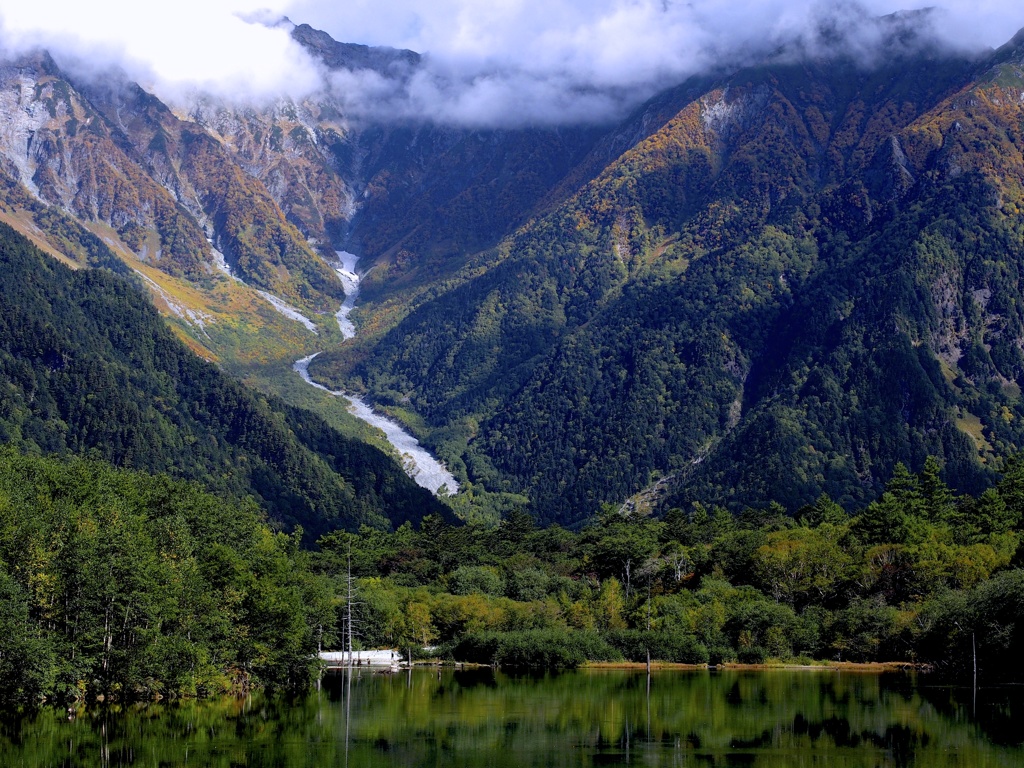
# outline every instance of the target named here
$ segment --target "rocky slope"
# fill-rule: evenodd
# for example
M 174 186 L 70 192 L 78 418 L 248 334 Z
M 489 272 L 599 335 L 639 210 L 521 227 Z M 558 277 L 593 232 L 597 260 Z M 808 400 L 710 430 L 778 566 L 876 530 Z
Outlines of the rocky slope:
M 41 206 L 70 213 L 81 222 L 100 230 L 143 261 L 171 275 L 199 282 L 215 273 L 210 242 L 223 253 L 245 281 L 304 306 L 326 311 L 344 296 L 339 281 L 297 228 L 290 223 L 262 182 L 239 165 L 218 138 L 196 123 L 177 119 L 170 109 L 136 85 L 111 74 L 100 84 L 73 81 L 44 54 L 5 64 L 0 70 L 5 129 L 0 140 L 0 156 L 9 187 L 19 181 L 21 189 L 7 197 L 11 210 Z
M 209 249 L 201 228 L 169 191 L 134 161 L 122 135 L 87 98 L 82 97 L 45 53 L 0 66 L 0 108 L 4 116 L 4 126 L 0 140 L 1 171 L 7 178 L 7 186 L 18 181 L 35 200 L 63 210 L 84 221 L 105 224 L 145 260 L 170 273 L 199 277 L 209 259 Z

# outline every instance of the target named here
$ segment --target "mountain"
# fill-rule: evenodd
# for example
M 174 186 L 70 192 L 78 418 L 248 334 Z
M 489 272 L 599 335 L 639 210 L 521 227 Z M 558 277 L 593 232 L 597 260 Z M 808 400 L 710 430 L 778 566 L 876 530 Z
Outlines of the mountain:
M 292 38 L 323 62 L 331 70 L 371 70 L 383 75 L 397 77 L 407 76 L 418 67 L 422 57 L 414 51 L 377 46 L 372 47 L 364 45 L 336 41 L 325 32 L 313 28 L 307 24 L 294 25 L 286 18 L 279 22 L 290 26 Z
M 929 454 L 941 460 L 945 480 L 964 492 L 985 488 L 999 462 L 1022 445 L 1024 337 L 1020 306 L 1024 44 L 1019 36 L 1001 50 L 975 58 L 941 49 L 916 32 L 912 15 L 881 23 L 880 57 L 874 63 L 783 50 L 755 67 L 694 78 L 664 92 L 616 125 L 486 130 L 397 119 L 386 123 L 347 115 L 343 93 L 245 108 L 203 95 L 169 106 L 118 75 L 97 82 L 68 75 L 43 54 L 4 66 L 0 105 L 11 126 L 0 137 L 0 217 L 64 260 L 143 273 L 181 339 L 231 372 L 297 401 L 290 362 L 319 350 L 310 372 L 326 384 L 362 393 L 413 431 L 465 481 L 466 498 L 527 500 L 542 521 L 579 525 L 600 509 L 641 494 L 665 508 L 699 502 L 739 509 L 775 500 L 794 510 L 826 493 L 852 510 L 877 496 L 899 461 L 917 471 Z M 367 70 L 400 81 L 422 64 L 417 53 L 344 44 L 301 24 L 291 34 L 330 70 Z M 362 279 L 354 339 L 342 340 L 332 316 L 342 298 L 333 251 L 358 253 Z M 307 314 L 307 327 L 273 314 L 255 288 Z
M 1021 48 L 1012 46 L 981 62 L 922 47 L 872 69 L 844 60 L 770 64 L 714 80 L 698 79 L 661 96 L 612 134 L 640 137 L 567 198 L 504 239 L 496 249 L 429 296 L 367 350 L 322 356 L 315 372 L 364 385 L 376 400 L 423 416 L 441 453 L 462 465 L 472 483 L 528 495 L 545 521 L 582 523 L 606 502 L 620 502 L 655 482 L 673 506 L 696 500 L 739 507 L 776 500 L 794 510 L 825 492 L 852 508 L 875 497 L 898 461 L 919 468 L 928 454 L 942 458 L 947 479 L 964 491 L 985 486 L 994 461 L 1021 446 L 1021 367 L 1019 198 L 1021 171 Z
M 239 167 L 217 139 L 194 123 L 180 120 L 161 102 L 114 72 L 97 86 L 92 81 L 76 84 L 44 53 L 0 66 L 1 107 L 8 125 L 0 141 L 0 172 L 6 187 L 21 186 L 8 194 L 7 205 L 14 210 L 40 204 L 63 211 L 89 226 L 102 228 L 105 238 L 118 241 L 140 260 L 170 275 L 200 281 L 216 273 L 211 243 L 219 248 L 238 275 L 255 286 L 280 295 L 304 307 L 327 310 L 344 297 L 340 281 L 285 216 L 262 183 Z
M 313 414 L 256 394 L 197 356 L 176 338 L 138 287 L 105 269 L 72 270 L 47 257 L 8 226 L 0 224 L 0 387 L 0 441 L 31 453 L 91 455 L 124 467 L 171 474 L 196 481 L 233 498 L 254 495 L 277 525 L 290 529 L 301 524 L 311 541 L 326 531 L 363 525 L 387 528 L 431 514 L 451 517 L 443 505 L 411 481 L 388 455 L 364 443 L 341 436 Z

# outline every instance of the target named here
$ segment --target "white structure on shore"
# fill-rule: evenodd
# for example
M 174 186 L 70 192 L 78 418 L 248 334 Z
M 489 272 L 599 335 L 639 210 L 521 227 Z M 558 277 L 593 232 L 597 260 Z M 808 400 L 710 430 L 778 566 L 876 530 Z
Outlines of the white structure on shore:
M 387 649 L 382 650 L 342 651 L 320 652 L 319 657 L 330 668 L 340 668 L 350 666 L 380 666 L 393 667 L 399 664 L 401 657 L 398 651 Z

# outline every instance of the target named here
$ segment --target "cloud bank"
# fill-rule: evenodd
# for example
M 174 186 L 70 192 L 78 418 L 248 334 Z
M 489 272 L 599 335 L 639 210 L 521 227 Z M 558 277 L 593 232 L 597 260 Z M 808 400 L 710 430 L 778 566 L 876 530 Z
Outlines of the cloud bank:
M 1004 44 L 1024 23 L 1024 7 L 1019 2 L 950 0 L 928 13 L 879 20 L 883 15 L 925 9 L 927 2 L 788 0 L 525 0 L 432 0 L 255 0 L 179 0 L 170 4 L 145 4 L 137 0 L 49 1 L 0 0 L 0 44 L 10 53 L 45 47 L 63 64 L 96 71 L 118 67 L 166 100 L 194 90 L 246 103 L 279 97 L 303 98 L 328 89 L 355 119 L 423 119 L 473 126 L 505 126 L 591 122 L 613 119 L 664 87 L 697 73 L 740 65 L 766 56 L 849 55 L 868 64 L 893 52 L 885 43 L 895 22 L 960 51 L 980 50 Z M 327 72 L 289 37 L 290 26 L 266 23 L 283 15 L 329 32 L 336 40 L 411 49 L 425 53 L 422 65 L 399 79 L 368 70 Z

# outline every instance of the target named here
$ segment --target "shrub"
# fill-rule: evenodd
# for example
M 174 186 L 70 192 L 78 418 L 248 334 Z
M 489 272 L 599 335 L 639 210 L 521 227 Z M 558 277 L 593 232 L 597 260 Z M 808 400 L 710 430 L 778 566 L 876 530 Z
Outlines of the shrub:
M 707 664 L 709 659 L 708 649 L 692 634 L 660 631 L 621 630 L 607 633 L 606 640 L 627 659 L 636 662 L 646 661 L 648 648 L 651 659 L 676 663 L 695 664 Z
M 622 659 L 621 655 L 598 635 L 588 632 L 564 632 L 556 630 L 532 630 L 532 631 L 476 633 L 465 636 L 452 648 L 452 655 L 456 660 L 474 663 L 494 664 L 499 666 L 518 668 L 574 668 L 587 661 Z
M 766 651 L 762 646 L 755 645 L 737 650 L 737 658 L 740 663 L 747 664 L 763 664 L 767 657 Z

